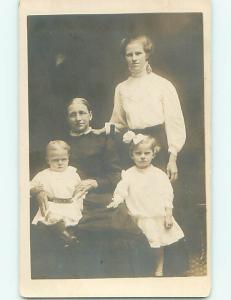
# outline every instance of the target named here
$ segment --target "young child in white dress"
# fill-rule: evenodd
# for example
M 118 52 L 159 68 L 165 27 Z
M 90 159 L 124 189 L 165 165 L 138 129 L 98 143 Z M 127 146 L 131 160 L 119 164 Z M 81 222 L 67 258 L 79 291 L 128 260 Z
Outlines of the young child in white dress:
M 136 135 L 130 131 L 124 138 L 125 142 L 130 143 L 130 155 L 135 165 L 125 171 L 122 171 L 122 179 L 118 184 L 114 192 L 113 200 L 108 206 L 108 208 L 114 208 L 124 201 L 125 201 L 130 214 L 134 219 L 139 227 L 146 236 L 151 248 L 155 248 L 156 263 L 154 273 L 155 276 L 163 276 L 163 272 L 164 256 L 163 247 L 171 244 L 184 237 L 183 232 L 172 216 L 173 204 L 173 190 L 168 176 L 161 170 L 152 165 L 152 161 L 155 157 L 159 149 L 156 141 L 153 137 L 140 134 Z
M 83 199 L 85 197 L 79 197 L 75 191 L 76 187 L 81 181 L 76 169 L 72 166 L 68 166 L 69 159 L 70 147 L 66 142 L 59 140 L 49 142 L 46 148 L 46 158 L 49 168 L 45 169 L 37 174 L 32 180 L 30 184 L 30 188 L 31 194 L 35 196 L 39 202 L 39 208 L 31 224 L 37 225 L 40 222 L 48 226 L 52 224 L 68 246 L 70 242 L 78 241 L 71 231 L 71 226 L 77 225 L 82 217 Z

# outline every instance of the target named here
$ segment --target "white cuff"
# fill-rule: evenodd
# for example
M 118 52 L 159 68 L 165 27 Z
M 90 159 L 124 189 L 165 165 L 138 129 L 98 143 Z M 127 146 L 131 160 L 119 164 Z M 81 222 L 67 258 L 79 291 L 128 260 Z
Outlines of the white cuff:
M 177 156 L 178 152 L 176 148 L 172 146 L 169 146 L 168 152 L 173 154 L 173 155 Z
M 106 122 L 105 125 L 105 129 L 106 135 L 109 135 L 110 133 L 111 127 L 111 123 L 110 122 Z

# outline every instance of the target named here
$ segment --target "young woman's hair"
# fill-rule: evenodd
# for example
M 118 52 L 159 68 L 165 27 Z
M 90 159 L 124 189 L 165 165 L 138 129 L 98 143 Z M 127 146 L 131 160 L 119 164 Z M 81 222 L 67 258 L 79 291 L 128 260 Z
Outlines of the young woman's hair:
M 145 137 L 142 141 L 138 142 L 140 143 L 134 144 L 133 140 L 130 144 L 129 151 L 131 157 L 132 154 L 136 149 L 139 145 L 146 144 L 150 144 L 150 149 L 152 149 L 153 153 L 157 154 L 160 150 L 161 149 L 158 142 L 157 141 L 154 137 L 147 135 L 145 135 Z
M 92 110 L 92 108 L 89 102 L 85 98 L 77 97 L 73 99 L 68 103 L 67 107 L 68 109 L 71 105 L 75 104 L 80 103 L 86 106 L 89 112 L 93 111 Z
M 128 44 L 134 41 L 139 41 L 142 43 L 143 47 L 144 50 L 148 57 L 149 58 L 153 51 L 153 44 L 151 40 L 148 36 L 144 35 L 132 35 L 126 38 L 122 39 L 120 46 L 122 56 L 124 57 L 126 53 L 126 48 Z
M 70 147 L 65 141 L 59 140 L 53 140 L 55 141 L 50 141 L 46 147 L 46 154 L 47 156 L 50 151 L 58 150 L 62 149 L 63 150 L 67 150 L 69 156 L 70 152 Z

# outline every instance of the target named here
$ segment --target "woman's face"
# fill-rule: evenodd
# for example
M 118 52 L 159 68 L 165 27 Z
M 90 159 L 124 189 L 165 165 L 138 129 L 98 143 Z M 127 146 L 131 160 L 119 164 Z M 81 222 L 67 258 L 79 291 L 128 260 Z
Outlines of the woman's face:
M 135 75 L 143 72 L 146 71 L 147 61 L 147 56 L 144 50 L 142 42 L 138 40 L 134 40 L 127 45 L 125 51 L 125 58 L 128 64 L 129 71 L 133 74 Z
M 92 114 L 84 104 L 80 102 L 72 104 L 68 107 L 68 122 L 71 130 L 76 133 L 82 133 L 86 132 L 89 128 L 90 121 L 92 120 Z

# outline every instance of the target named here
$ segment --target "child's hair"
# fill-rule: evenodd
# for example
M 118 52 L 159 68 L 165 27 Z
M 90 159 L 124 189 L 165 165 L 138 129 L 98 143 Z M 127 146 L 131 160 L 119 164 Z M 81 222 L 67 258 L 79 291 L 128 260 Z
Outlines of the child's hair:
M 130 144 L 129 150 L 130 156 L 131 156 L 133 152 L 139 145 L 143 144 L 150 143 L 150 147 L 155 155 L 156 154 L 161 150 L 159 149 L 161 149 L 159 144 L 155 138 L 151 136 L 147 135 L 143 135 L 144 138 L 139 142 L 135 144 L 133 141 Z
M 57 150 L 61 149 L 63 150 L 67 150 L 68 156 L 70 153 L 70 147 L 65 141 L 59 140 L 53 140 L 55 141 L 50 141 L 46 147 L 46 156 L 48 156 L 48 153 L 53 150 Z

